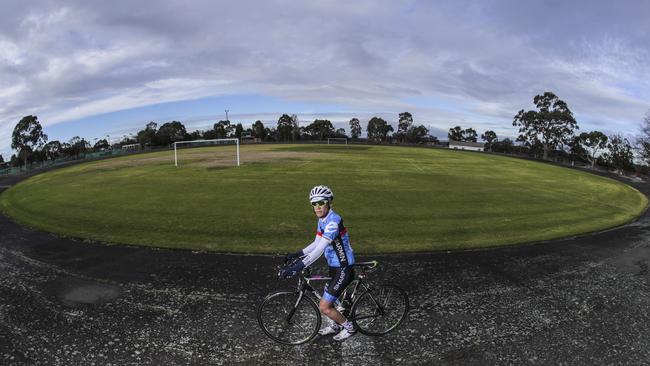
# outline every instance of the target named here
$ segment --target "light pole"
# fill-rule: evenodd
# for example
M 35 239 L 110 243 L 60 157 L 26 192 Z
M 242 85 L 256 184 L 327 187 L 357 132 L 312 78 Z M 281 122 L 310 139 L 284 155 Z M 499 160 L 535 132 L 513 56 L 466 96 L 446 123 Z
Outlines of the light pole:
M 227 109 L 225 110 L 226 116 L 226 121 L 229 121 L 228 116 L 228 114 L 229 110 Z

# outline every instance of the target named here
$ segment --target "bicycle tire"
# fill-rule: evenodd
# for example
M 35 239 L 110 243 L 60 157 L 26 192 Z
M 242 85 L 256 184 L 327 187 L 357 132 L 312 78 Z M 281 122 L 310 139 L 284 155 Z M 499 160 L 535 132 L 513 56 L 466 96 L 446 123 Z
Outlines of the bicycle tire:
M 287 345 L 297 345 L 305 343 L 314 338 L 317 334 L 321 324 L 321 315 L 317 305 L 313 299 L 305 293 L 297 307 L 290 321 L 287 321 L 287 317 L 295 305 L 299 292 L 295 291 L 280 290 L 271 293 L 260 303 L 257 313 L 258 323 L 267 336 L 279 343 Z
M 353 304 L 351 310 L 351 316 L 354 326 L 362 333 L 371 336 L 379 336 L 384 335 L 395 329 L 404 321 L 409 310 L 409 301 L 405 291 L 396 285 L 389 284 L 385 284 L 373 288 L 363 293 Z M 383 310 L 377 305 L 380 304 Z

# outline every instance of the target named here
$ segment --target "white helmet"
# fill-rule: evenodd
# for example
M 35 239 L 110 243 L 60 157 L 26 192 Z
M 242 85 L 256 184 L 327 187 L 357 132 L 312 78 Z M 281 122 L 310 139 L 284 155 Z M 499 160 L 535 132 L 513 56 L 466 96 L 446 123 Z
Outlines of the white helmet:
M 309 199 L 311 203 L 316 202 L 323 200 L 331 202 L 334 197 L 333 193 L 329 187 L 322 185 L 313 187 L 309 194 Z

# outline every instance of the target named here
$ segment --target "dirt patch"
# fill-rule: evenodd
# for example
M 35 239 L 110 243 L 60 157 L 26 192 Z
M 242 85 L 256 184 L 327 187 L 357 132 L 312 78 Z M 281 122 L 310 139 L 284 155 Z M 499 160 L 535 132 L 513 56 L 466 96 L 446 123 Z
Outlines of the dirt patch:
M 164 163 L 174 164 L 174 159 L 173 152 L 170 152 L 170 155 L 150 157 L 146 158 L 138 157 L 137 156 L 131 159 L 109 159 L 98 162 L 89 167 L 90 170 L 108 170 L 124 168 L 129 167 L 134 167 L 148 165 L 152 165 Z
M 297 159 L 311 159 L 324 155 L 319 153 L 290 152 L 284 151 L 252 151 L 240 154 L 240 164 L 245 165 L 259 163 L 265 163 L 277 161 L 283 161 Z M 223 166 L 232 166 L 237 156 L 231 153 L 232 154 L 208 154 L 192 155 L 185 158 L 188 159 L 192 159 L 189 165 L 198 167 L 207 168 Z
M 233 166 L 236 162 L 236 154 L 233 148 L 228 150 L 218 149 L 208 150 L 204 149 L 189 149 L 179 151 L 178 156 L 179 165 L 205 168 Z M 325 155 L 324 153 L 295 152 L 287 151 L 253 151 L 240 151 L 240 161 L 241 165 L 296 159 L 311 159 L 321 157 Z M 95 164 L 92 169 L 116 169 L 149 165 L 164 164 L 174 164 L 174 156 L 172 150 L 168 154 L 144 158 L 138 157 L 131 159 L 111 159 Z

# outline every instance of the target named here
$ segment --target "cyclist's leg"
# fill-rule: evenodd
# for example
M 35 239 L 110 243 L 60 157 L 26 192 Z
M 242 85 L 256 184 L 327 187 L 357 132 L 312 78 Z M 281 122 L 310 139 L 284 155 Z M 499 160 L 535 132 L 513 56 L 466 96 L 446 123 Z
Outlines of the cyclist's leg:
M 337 319 L 336 314 L 330 314 L 330 309 L 333 309 L 333 305 L 336 300 L 328 291 L 330 287 L 330 283 L 326 283 L 324 287 L 323 297 L 321 299 L 319 303 L 319 309 L 321 313 L 325 315 L 328 320 L 328 325 L 319 330 L 319 334 L 322 336 L 332 335 L 340 332 L 342 328 L 340 324 L 341 319 Z M 329 277 L 334 279 L 337 274 L 335 267 L 329 267 Z
M 319 304 L 319 308 L 321 312 L 339 325 L 345 323 L 347 320 L 333 305 L 341 294 L 342 294 L 348 284 L 352 281 L 354 272 L 352 267 L 346 267 L 340 268 L 334 267 L 330 267 L 330 275 L 332 279 L 326 284 L 323 296 Z
M 350 321 L 335 308 L 332 305 L 342 294 L 347 286 L 354 279 L 354 272 L 352 267 L 346 267 L 344 268 L 338 268 L 336 275 L 332 277 L 332 281 L 328 285 L 327 291 L 325 292 L 320 305 L 321 311 L 331 319 L 338 323 L 343 329 L 336 335 L 332 338 L 336 341 L 343 341 L 357 333 L 354 324 Z

